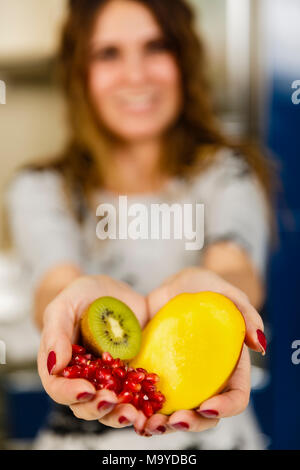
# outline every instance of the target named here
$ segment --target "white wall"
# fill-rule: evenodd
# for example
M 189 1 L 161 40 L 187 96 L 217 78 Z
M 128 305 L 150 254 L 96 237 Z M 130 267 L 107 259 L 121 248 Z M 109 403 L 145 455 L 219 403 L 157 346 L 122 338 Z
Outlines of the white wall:
M 0 63 L 4 61 L 9 62 L 28 60 L 33 60 L 47 57 L 53 54 L 57 45 L 58 34 L 64 15 L 66 0 L 0 0 Z

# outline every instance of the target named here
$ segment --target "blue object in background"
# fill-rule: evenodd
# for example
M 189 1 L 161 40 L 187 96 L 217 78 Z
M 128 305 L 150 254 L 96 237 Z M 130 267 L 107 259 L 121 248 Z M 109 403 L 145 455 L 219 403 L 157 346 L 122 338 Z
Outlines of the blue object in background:
M 300 449 L 300 402 L 299 398 L 300 388 L 300 366 L 292 363 L 292 343 L 296 340 L 300 340 L 300 171 L 300 105 L 292 103 L 292 96 L 295 91 L 291 85 L 300 78 L 300 56 L 299 52 L 300 38 L 299 22 L 300 14 L 300 0 L 267 0 L 264 4 L 264 27 L 266 42 L 261 44 L 265 54 L 265 72 L 268 78 L 270 92 L 263 103 L 265 115 L 265 143 L 271 151 L 279 164 L 279 177 L 282 187 L 278 192 L 276 204 L 276 215 L 279 233 L 278 247 L 272 252 L 269 266 L 267 303 L 265 307 L 271 342 L 268 351 L 268 361 L 272 380 L 268 387 L 254 395 L 255 407 L 264 432 L 270 436 L 272 449 Z
M 34 438 L 39 430 L 44 424 L 49 412 L 50 402 L 48 395 L 43 390 L 36 373 L 28 371 L 21 371 L 9 374 L 3 388 L 4 400 L 4 410 L 5 428 L 8 439 L 26 440 L 30 441 Z
M 277 215 L 279 230 L 279 248 L 272 256 L 270 268 L 267 308 L 272 329 L 272 345 L 270 359 L 272 382 L 272 427 L 271 436 L 273 449 L 300 449 L 300 403 L 299 399 L 300 385 L 300 365 L 293 364 L 291 356 L 294 351 L 291 346 L 294 340 L 300 340 L 300 200 L 300 143 L 299 139 L 300 127 L 300 105 L 293 104 L 291 99 L 292 93 L 291 85 L 293 80 L 275 76 L 272 98 L 270 105 L 270 122 L 268 136 L 268 146 L 277 156 L 281 164 L 280 177 L 283 189 L 277 200 Z

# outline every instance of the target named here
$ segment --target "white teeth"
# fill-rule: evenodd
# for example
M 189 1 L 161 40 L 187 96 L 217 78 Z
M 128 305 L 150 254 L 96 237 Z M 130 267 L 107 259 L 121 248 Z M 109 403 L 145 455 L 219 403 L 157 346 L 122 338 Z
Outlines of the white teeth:
M 151 104 L 153 100 L 153 96 L 148 94 L 140 94 L 142 95 L 122 96 L 121 98 L 123 102 L 124 103 L 129 106 L 138 106 L 136 105 L 142 106 L 146 106 Z
M 137 97 L 126 99 L 125 101 L 129 103 L 136 104 L 144 104 L 149 102 L 151 100 L 147 97 L 144 97 L 140 96 L 142 97 Z

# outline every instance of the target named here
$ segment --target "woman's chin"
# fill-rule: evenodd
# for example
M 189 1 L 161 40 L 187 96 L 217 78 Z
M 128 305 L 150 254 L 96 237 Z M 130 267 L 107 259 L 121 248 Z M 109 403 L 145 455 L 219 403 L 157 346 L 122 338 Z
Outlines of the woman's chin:
M 146 125 L 145 127 L 136 125 L 129 128 L 123 129 L 114 129 L 115 135 L 125 141 L 133 143 L 134 142 L 159 139 L 163 133 L 165 129 L 154 127 L 154 126 L 150 128 Z

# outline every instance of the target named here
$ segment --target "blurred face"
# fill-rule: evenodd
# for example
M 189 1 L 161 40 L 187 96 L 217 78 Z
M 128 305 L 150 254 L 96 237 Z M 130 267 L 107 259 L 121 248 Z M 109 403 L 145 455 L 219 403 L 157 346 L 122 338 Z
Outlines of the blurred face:
M 175 59 L 167 47 L 161 30 L 151 12 L 141 4 L 130 0 L 112 0 L 102 9 L 96 22 L 91 41 L 91 54 L 88 83 L 91 99 L 101 122 L 111 131 L 119 137 L 127 141 L 158 138 L 176 119 L 180 111 L 181 103 L 181 89 L 180 74 Z

